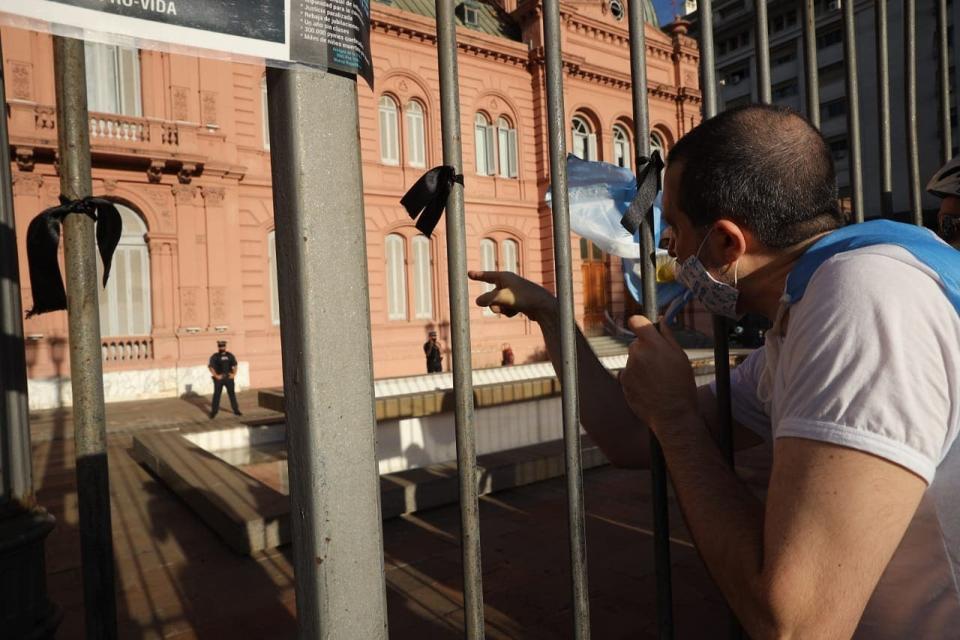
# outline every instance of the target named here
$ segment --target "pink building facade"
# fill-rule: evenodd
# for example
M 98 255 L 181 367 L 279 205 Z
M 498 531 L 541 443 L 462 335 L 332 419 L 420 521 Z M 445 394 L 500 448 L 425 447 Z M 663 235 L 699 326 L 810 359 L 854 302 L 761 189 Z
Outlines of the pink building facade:
M 218 339 L 225 339 L 240 361 L 239 387 L 282 385 L 266 96 L 263 67 L 152 51 L 87 45 L 87 66 L 94 192 L 122 204 L 125 229 L 109 286 L 100 294 L 106 401 L 210 392 L 206 362 Z M 358 84 L 374 367 L 377 378 L 425 372 L 422 344 L 432 328 L 449 348 L 449 287 L 443 224 L 430 239 L 418 234 L 398 200 L 426 169 L 441 163 L 438 62 L 432 6 L 411 0 L 373 3 L 372 34 L 376 87 Z M 553 289 L 552 224 L 544 199 L 550 183 L 540 6 L 537 2 L 486 4 L 469 1 L 458 9 L 459 62 L 469 269 L 509 269 Z M 561 5 L 569 149 L 580 156 L 629 166 L 633 156 L 628 33 L 621 1 L 568 2 Z M 26 226 L 39 211 L 55 204 L 59 191 L 52 42 L 47 34 L 3 27 L 2 36 L 24 309 L 31 307 L 25 245 Z M 646 30 L 650 119 L 655 143 L 665 149 L 699 121 L 698 51 L 681 24 L 664 31 L 649 23 Z M 31 408 L 70 404 L 66 314 L 60 311 L 25 321 Z M 628 310 L 619 261 L 574 237 L 574 283 L 578 318 L 591 334 Z M 522 316 L 509 319 L 475 308 L 470 312 L 474 367 L 498 366 L 508 344 L 518 364 L 545 358 L 539 330 Z M 482 285 L 470 283 L 471 296 L 482 294 Z

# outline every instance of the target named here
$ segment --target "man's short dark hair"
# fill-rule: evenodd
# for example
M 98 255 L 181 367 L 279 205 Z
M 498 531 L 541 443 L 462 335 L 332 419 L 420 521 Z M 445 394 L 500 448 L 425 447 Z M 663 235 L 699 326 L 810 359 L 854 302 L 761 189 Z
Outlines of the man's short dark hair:
M 679 140 L 669 154 L 669 162 L 683 164 L 677 197 L 679 207 L 695 226 L 709 225 L 719 219 L 729 219 L 751 230 L 762 244 L 771 248 L 784 248 L 805 240 L 819 233 L 841 227 L 846 221 L 839 205 L 834 164 L 828 144 L 818 130 L 802 115 L 786 107 L 765 105 L 744 105 L 724 112 L 702 123 Z

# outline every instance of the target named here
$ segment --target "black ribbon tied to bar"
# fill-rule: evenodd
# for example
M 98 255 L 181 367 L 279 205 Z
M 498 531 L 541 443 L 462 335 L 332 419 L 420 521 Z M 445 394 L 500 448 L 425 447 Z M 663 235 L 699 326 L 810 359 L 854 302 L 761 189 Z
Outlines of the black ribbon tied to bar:
M 637 175 L 638 187 L 636 195 L 621 220 L 622 226 L 633 235 L 640 227 L 644 218 L 651 209 L 656 198 L 661 189 L 661 175 L 664 164 L 658 151 L 654 150 L 650 157 L 639 157 L 640 166 Z
M 58 260 L 58 250 L 63 222 L 68 214 L 77 213 L 86 215 L 96 222 L 96 241 L 103 265 L 102 286 L 106 286 L 111 267 L 113 255 L 122 235 L 122 218 L 114 203 L 105 199 L 92 196 L 77 200 L 69 200 L 60 195 L 60 206 L 48 208 L 35 217 L 28 226 L 26 242 L 28 263 L 34 307 L 26 313 L 27 318 L 44 313 L 67 309 L 67 300 Z
M 429 238 L 439 221 L 447 203 L 449 195 L 454 183 L 464 184 L 463 174 L 456 174 L 455 167 L 443 165 L 433 168 L 424 174 L 408 191 L 400 201 L 412 219 L 416 219 L 416 228 Z

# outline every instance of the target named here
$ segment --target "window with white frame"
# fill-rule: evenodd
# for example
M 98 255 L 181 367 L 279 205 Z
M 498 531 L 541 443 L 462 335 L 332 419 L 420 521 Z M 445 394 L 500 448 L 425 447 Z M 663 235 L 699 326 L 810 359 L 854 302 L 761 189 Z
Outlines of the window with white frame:
M 405 120 L 405 128 L 404 135 L 407 145 L 407 164 L 414 167 L 426 167 L 425 148 L 424 110 L 420 103 L 414 100 L 407 103 L 404 110 Z
M 573 151 L 574 155 L 581 159 L 585 160 L 594 161 L 598 160 L 597 145 L 597 138 L 588 121 L 583 116 L 574 116 L 572 123 L 573 143 Z
M 386 237 L 386 274 L 388 318 L 392 320 L 401 320 L 406 319 L 406 282 L 405 245 L 404 236 L 397 234 L 391 234 Z
M 666 146 L 660 134 L 654 131 L 650 135 L 650 139 L 651 153 L 655 150 L 660 153 L 661 157 L 665 157 L 666 151 Z
M 433 319 L 433 288 L 434 290 L 432 244 L 429 238 L 423 235 L 408 237 L 400 233 L 393 233 L 386 236 L 385 243 L 387 298 L 387 314 L 389 320 Z M 407 270 L 407 248 L 408 241 L 411 260 L 409 274 Z M 408 316 L 408 305 L 412 312 L 412 317 Z
M 496 166 L 494 129 L 486 115 L 478 112 L 475 117 L 475 145 L 476 167 L 478 175 L 494 175 L 496 172 Z
M 629 169 L 631 168 L 631 146 L 628 132 L 624 126 L 618 124 L 613 126 L 614 162 L 617 166 Z
M 271 231 L 268 235 L 268 256 L 271 323 L 277 327 L 280 323 L 279 305 L 276 244 L 275 232 Z
M 270 149 L 269 115 L 268 102 L 268 93 L 266 80 L 266 76 L 261 77 L 261 96 L 262 118 L 262 133 L 263 147 L 266 151 Z
M 506 117 L 500 116 L 497 121 L 497 133 L 499 169 L 499 176 L 503 177 L 514 178 L 518 175 L 517 131 Z
M 430 239 L 423 235 L 419 235 L 412 238 L 413 268 L 413 287 L 414 319 L 428 319 L 433 317 L 432 296 L 432 280 L 431 272 L 432 264 Z
M 123 229 L 120 241 L 114 253 L 110 275 L 106 287 L 98 287 L 100 314 L 101 335 L 105 337 L 132 336 L 149 336 L 152 328 L 149 253 L 145 238 L 148 229 L 139 215 L 127 206 L 116 204 L 122 219 Z M 102 282 L 103 266 L 98 259 L 98 282 Z
M 139 50 L 104 44 L 84 42 L 88 111 L 140 117 L 142 113 Z
M 502 244 L 502 258 L 500 270 L 509 272 L 519 274 L 519 251 L 518 243 L 511 239 L 505 239 Z
M 658 151 L 662 159 L 666 161 L 667 147 L 661 135 L 655 131 L 650 132 L 650 150 L 651 156 L 654 151 Z M 663 184 L 665 173 L 665 167 L 661 169 L 660 176 L 661 184 Z
M 496 258 L 496 243 L 492 240 L 488 238 L 483 238 L 480 243 L 481 255 L 481 270 L 486 271 L 497 271 Z M 488 316 L 497 315 L 488 307 L 483 307 L 483 315 Z M 483 288 L 484 292 L 494 289 L 494 285 L 489 283 L 484 283 Z
M 384 164 L 399 165 L 399 130 L 397 102 L 391 96 L 383 95 L 379 101 L 380 145 L 381 160 Z

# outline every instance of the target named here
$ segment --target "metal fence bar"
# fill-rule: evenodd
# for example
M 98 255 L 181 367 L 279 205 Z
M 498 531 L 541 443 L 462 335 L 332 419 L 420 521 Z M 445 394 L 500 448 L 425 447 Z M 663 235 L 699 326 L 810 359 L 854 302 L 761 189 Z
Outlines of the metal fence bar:
M 573 302 L 572 268 L 566 157 L 566 123 L 563 94 L 563 66 L 561 43 L 559 0 L 543 0 L 544 41 L 553 223 L 554 258 L 557 297 L 559 301 L 561 357 L 562 417 L 565 446 L 565 461 L 568 497 L 570 547 L 574 622 L 574 635 L 577 640 L 587 640 L 590 636 L 589 603 L 587 580 L 585 529 L 579 426 L 579 409 L 575 322 Z
M 454 184 L 448 199 L 446 218 L 446 238 L 450 292 L 450 302 L 457 459 L 459 472 L 459 480 L 465 621 L 465 635 L 472 640 L 484 638 L 484 620 L 475 431 L 475 417 L 473 399 L 469 305 L 466 270 L 466 251 L 463 186 Z M 455 167 L 457 174 L 462 173 L 462 163 L 456 29 L 453 0 L 436 0 L 443 155 L 443 164 Z
M 950 89 L 949 59 L 947 5 L 946 0 L 937 0 L 937 33 L 939 64 L 939 77 L 941 128 L 941 162 L 945 164 L 952 158 L 952 139 Z
M 86 637 L 101 639 L 117 638 L 117 618 L 104 400 L 98 293 L 97 257 L 95 252 L 94 221 L 85 215 L 67 215 L 63 225 L 74 429 Z M 91 170 L 84 50 L 84 41 L 54 36 L 54 58 L 61 195 L 71 200 L 92 196 Z
M 289 460 L 290 507 L 299 638 L 354 638 L 385 640 L 388 636 L 379 476 L 375 456 L 375 417 L 365 229 L 356 86 L 352 78 L 300 68 L 268 70 L 269 114 L 279 290 L 283 374 Z M 336 231 L 337 242 L 329 242 L 331 229 Z
M 850 183 L 852 207 L 855 221 L 862 222 L 864 218 L 861 147 L 856 45 L 855 34 L 855 2 L 851 0 L 844 0 L 842 4 L 844 33 L 843 46 L 845 69 L 845 86 L 847 105 L 847 123 Z
M 803 0 L 803 36 L 804 58 L 806 106 L 808 118 L 818 129 L 820 125 L 818 69 L 816 38 L 816 18 L 814 0 Z
M 711 118 L 718 112 L 717 101 L 718 96 L 715 71 L 715 53 L 713 31 L 713 21 L 712 0 L 700 0 L 699 5 L 700 32 L 699 39 L 701 57 L 700 61 L 701 79 L 701 86 L 703 98 L 703 118 Z
M 721 429 L 721 447 L 732 468 L 734 461 L 732 408 L 730 394 L 730 381 L 728 327 L 726 319 L 721 316 L 713 315 L 714 344 L 714 359 L 718 416 Z M 715 57 L 712 18 L 712 0 L 701 0 L 699 7 L 700 26 L 701 80 L 703 99 L 703 115 L 706 120 L 717 114 L 717 85 L 715 79 Z M 729 628 L 729 638 L 742 638 L 742 630 L 731 609 Z M 760 1 L 757 6 L 764 6 L 763 32 L 766 33 L 765 2 Z M 769 74 L 766 85 L 769 89 Z
M 889 49 L 888 40 L 888 19 L 887 0 L 875 0 L 876 42 L 876 49 L 878 80 L 878 102 L 880 133 L 881 193 L 881 217 L 889 217 L 893 214 L 892 191 L 892 165 L 890 103 Z
M 759 101 L 764 104 L 771 104 L 772 97 L 768 21 L 767 8 L 767 0 L 754 0 L 755 14 L 755 33 L 758 93 Z
M 10 162 L 0 162 L 0 469 L 0 519 L 10 506 L 15 511 L 32 509 L 34 505 L 27 385 L 27 371 L 25 357 L 17 241 L 12 189 Z M 0 119 L 0 149 L 10 149 L 6 116 Z M 6 105 L 4 68 L 0 63 L 0 105 Z
M 910 208 L 915 224 L 922 225 L 922 217 L 920 183 L 919 150 L 917 123 L 917 68 L 916 45 L 916 0 L 904 0 L 904 35 L 906 122 Z
M 654 554 L 658 637 L 662 639 L 673 638 L 674 632 L 672 597 L 672 577 L 670 553 L 668 501 L 666 465 L 662 449 L 651 431 L 650 438 L 650 458 L 652 503 L 654 524 Z M 645 47 L 645 23 L 641 0 L 630 0 L 628 10 L 629 22 L 633 108 L 636 167 L 640 167 L 640 159 L 650 155 L 650 136 Z M 653 322 L 657 320 L 655 269 L 655 253 L 652 212 L 648 212 L 640 229 L 641 274 L 643 293 L 643 315 Z

